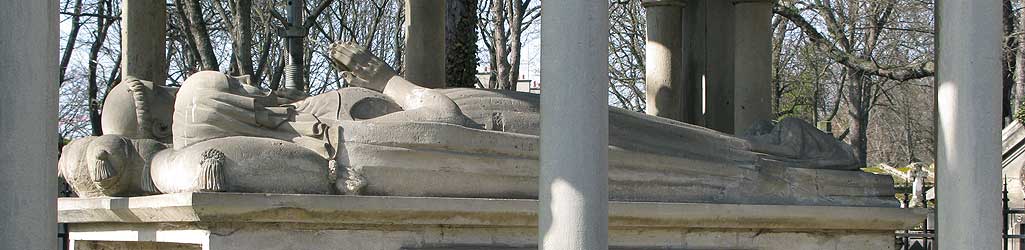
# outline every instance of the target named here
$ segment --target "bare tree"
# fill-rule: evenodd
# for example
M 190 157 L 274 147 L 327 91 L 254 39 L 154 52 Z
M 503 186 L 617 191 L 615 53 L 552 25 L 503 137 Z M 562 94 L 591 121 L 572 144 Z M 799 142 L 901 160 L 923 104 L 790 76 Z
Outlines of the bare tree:
M 519 70 L 522 51 L 522 43 L 523 31 L 529 28 L 540 16 L 540 6 L 531 0 L 490 0 L 480 7 L 478 17 L 481 20 L 478 25 L 490 55 L 489 66 L 495 72 L 489 88 L 506 89 L 515 89 L 515 83 L 519 80 Z
M 629 110 L 643 112 L 645 107 L 645 94 L 644 90 L 645 72 L 645 60 L 646 26 L 643 6 L 640 0 L 632 0 L 628 1 L 610 1 L 610 15 L 609 66 L 610 80 L 609 93 L 612 97 L 612 104 Z
M 89 53 L 88 80 L 88 89 L 89 113 L 92 135 L 102 135 L 102 131 L 100 115 L 100 111 L 102 104 L 102 99 L 99 98 L 99 89 L 98 76 L 99 58 L 101 50 L 107 37 L 107 33 L 109 29 L 114 22 L 112 18 L 101 17 L 97 19 L 95 38 Z M 101 15 L 112 16 L 113 3 L 109 0 L 97 2 L 97 14 Z
M 477 12 L 478 0 L 447 0 L 446 19 L 446 71 L 448 87 L 462 87 L 473 88 L 477 85 L 476 69 L 478 61 L 477 52 Z
M 252 10 L 253 4 L 252 0 L 228 0 L 228 4 L 231 9 L 226 10 L 221 0 L 212 0 L 211 2 L 215 10 L 221 18 L 221 22 L 229 32 L 232 43 L 232 63 L 229 70 L 237 75 L 252 75 L 254 71 L 253 66 L 252 43 Z
M 72 9 L 72 13 L 64 12 L 61 14 L 66 14 L 71 16 L 71 21 L 70 31 L 63 50 L 62 56 L 60 60 L 60 73 L 58 86 L 65 82 L 65 75 L 76 43 L 78 39 L 78 34 L 82 26 L 81 17 L 83 5 L 83 0 L 75 0 Z
M 1022 116 L 1025 115 L 1025 92 L 1025 16 L 1019 16 L 1017 19 L 1016 33 L 1012 36 L 1017 43 L 1013 53 L 1014 54 L 1013 61 L 1014 65 L 1013 72 L 1013 87 L 1014 99 L 1008 101 L 1011 101 L 1014 115 L 1017 119 L 1022 119 Z M 1019 0 L 1018 5 L 1021 6 L 1025 6 L 1025 0 Z
M 898 5 L 904 10 L 913 9 L 932 9 L 928 4 L 917 2 L 897 0 L 860 1 L 840 0 L 834 4 L 833 0 L 795 1 L 778 1 L 773 11 L 799 27 L 818 51 L 837 63 L 845 67 L 847 83 L 843 92 L 851 134 L 849 140 L 862 162 L 867 162 L 868 128 L 871 111 L 880 96 L 897 84 L 912 80 L 934 76 L 932 55 L 928 53 L 900 53 L 896 50 L 888 50 L 883 54 L 879 46 L 890 46 L 900 48 L 900 44 L 909 33 L 922 34 L 931 34 L 931 19 L 917 18 L 907 11 L 894 12 Z M 895 22 L 899 18 L 916 18 L 917 22 Z M 913 41 L 930 40 L 927 45 L 931 45 L 931 37 L 922 36 Z M 819 25 L 813 24 L 806 16 L 813 16 Z M 826 33 L 821 32 L 818 27 L 825 27 Z M 919 44 L 913 46 L 926 47 Z
M 207 27 L 208 25 L 202 11 L 203 7 L 199 0 L 175 0 L 176 5 L 183 10 L 186 17 L 188 30 L 198 53 L 202 70 L 219 70 L 219 65 Z

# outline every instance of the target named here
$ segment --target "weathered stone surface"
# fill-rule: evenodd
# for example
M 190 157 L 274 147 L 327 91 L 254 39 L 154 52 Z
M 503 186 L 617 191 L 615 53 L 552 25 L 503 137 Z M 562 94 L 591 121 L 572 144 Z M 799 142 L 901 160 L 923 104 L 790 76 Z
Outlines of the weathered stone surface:
M 687 107 L 684 106 L 685 101 L 689 101 L 688 96 L 693 94 L 687 89 L 684 80 L 685 74 L 684 61 L 685 63 L 683 24 L 684 1 L 678 0 L 660 0 L 656 1 L 642 1 L 645 8 L 646 26 L 645 61 L 646 108 L 645 112 L 650 115 L 659 116 L 683 122 Z
M 185 244 L 156 242 L 137 242 L 115 241 L 75 241 L 75 244 L 70 246 L 69 249 L 80 250 L 203 250 L 202 245 L 196 244 Z
M 53 198 L 57 193 L 58 179 L 55 175 L 54 167 L 58 153 L 54 147 L 59 141 L 57 116 L 59 93 L 59 49 L 60 33 L 57 14 L 61 9 L 58 1 L 5 1 L 0 9 L 0 42 L 0 54 L 5 58 L 0 64 L 0 139 L 0 195 L 0 249 L 54 249 L 58 246 L 54 234 L 58 230 L 53 222 L 55 203 Z
M 530 200 L 310 195 L 241 194 L 236 193 L 183 193 L 129 198 L 61 198 L 58 209 L 60 222 L 71 223 L 71 238 L 77 242 L 108 241 L 133 242 L 169 242 L 209 246 L 203 249 L 379 249 L 385 250 L 418 249 L 533 249 L 537 238 L 537 201 Z M 927 211 L 922 209 L 675 203 L 611 202 L 609 206 L 610 245 L 615 249 L 891 249 L 894 230 L 909 227 L 921 221 Z
M 444 88 L 446 84 L 446 41 L 445 37 L 446 29 L 445 21 L 446 15 L 446 7 L 445 0 L 410 0 L 404 2 L 404 21 L 403 28 L 405 32 L 405 51 L 403 60 L 405 77 L 428 88 Z
M 297 100 L 252 86 L 245 77 L 230 77 L 218 72 L 200 72 L 190 77 L 179 90 L 132 79 L 109 95 L 103 116 L 112 121 L 107 136 L 81 139 L 66 146 L 59 166 L 81 197 L 123 196 L 204 191 L 225 192 L 338 194 L 504 198 L 537 198 L 539 169 L 540 97 L 534 94 L 473 89 L 432 90 L 417 86 L 403 78 L 377 58 L 352 43 L 342 43 L 332 48 L 331 55 L 353 87 Z M 609 196 L 612 200 L 863 206 L 896 206 L 890 178 L 854 171 L 859 167 L 849 147 L 800 120 L 786 119 L 778 123 L 764 122 L 738 137 L 680 122 L 609 107 L 608 120 Z M 584 122 L 566 126 L 590 127 Z
M 495 226 L 528 227 L 536 225 L 536 200 L 463 198 L 399 197 L 332 195 L 213 193 L 179 193 L 139 197 L 61 198 L 58 207 L 59 222 L 72 224 L 93 223 L 250 222 L 255 223 L 285 222 L 290 223 L 379 225 L 390 224 L 412 225 Z M 610 227 L 662 228 L 669 227 L 745 229 L 750 228 L 799 230 L 800 229 L 884 231 L 911 227 L 923 220 L 927 210 L 871 207 L 810 206 L 636 202 L 610 202 Z
M 1000 192 L 1000 134 L 1001 58 L 1000 60 L 1002 16 L 993 14 L 1001 12 L 1002 4 L 998 0 L 964 2 L 946 2 L 936 6 L 937 19 L 936 56 L 936 78 L 936 173 L 938 184 L 935 194 L 942 205 L 937 211 L 937 222 L 938 245 L 948 249 L 1000 249 L 1002 231 L 996 225 L 1001 225 Z
M 733 11 L 733 66 L 734 96 L 733 100 L 734 134 L 741 134 L 754 124 L 763 120 L 772 119 L 776 116 L 772 111 L 772 103 L 771 98 L 773 94 L 771 79 L 772 73 L 772 39 L 772 2 L 760 0 L 734 0 Z
M 273 250 L 298 249 L 325 250 L 345 249 L 364 250 L 536 250 L 537 228 L 513 227 L 483 228 L 420 226 L 404 228 L 399 225 L 387 227 L 329 227 L 299 224 L 279 225 L 262 224 L 246 225 L 210 225 L 199 228 L 164 224 L 165 228 L 153 227 L 147 224 L 134 226 L 96 225 L 73 225 L 71 234 L 76 250 L 87 249 L 119 250 L 124 249 L 172 249 L 244 250 L 257 249 Z M 719 249 L 801 250 L 835 249 L 854 250 L 871 250 L 894 249 L 894 236 L 892 231 L 802 231 L 707 229 L 684 229 L 680 228 L 658 229 L 617 229 L 609 229 L 609 249 L 614 250 L 696 250 Z M 154 244 L 152 235 L 158 240 L 187 242 Z M 80 245 L 93 246 L 106 246 L 112 248 L 76 248 Z M 135 238 L 140 241 L 128 241 L 123 238 Z M 111 242 L 109 238 L 122 238 Z
M 158 1 L 125 1 L 121 4 L 121 50 L 123 57 L 120 65 L 123 76 L 154 82 L 158 85 L 163 85 L 168 75 L 168 65 L 165 54 L 166 49 L 167 25 L 168 19 L 166 3 Z

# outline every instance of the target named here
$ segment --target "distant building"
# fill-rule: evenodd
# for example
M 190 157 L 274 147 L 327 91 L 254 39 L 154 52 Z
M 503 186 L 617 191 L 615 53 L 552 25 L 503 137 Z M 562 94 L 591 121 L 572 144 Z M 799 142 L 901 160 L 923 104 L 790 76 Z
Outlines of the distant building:
M 540 81 L 536 79 L 526 79 L 525 77 L 521 77 L 517 82 L 515 86 L 515 90 L 521 92 L 526 92 L 531 93 L 540 94 Z M 488 88 L 491 84 L 492 76 L 493 72 L 487 71 L 479 72 L 475 75 L 478 79 L 479 85 L 475 88 Z
M 526 92 L 531 93 L 540 94 L 540 82 L 535 80 L 524 79 L 520 79 L 522 80 L 517 81 L 516 85 L 515 90 L 521 92 Z

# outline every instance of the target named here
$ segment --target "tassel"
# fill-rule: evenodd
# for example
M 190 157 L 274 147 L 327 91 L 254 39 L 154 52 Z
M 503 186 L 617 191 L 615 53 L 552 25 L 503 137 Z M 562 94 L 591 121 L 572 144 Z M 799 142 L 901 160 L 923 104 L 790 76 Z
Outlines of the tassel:
M 204 192 L 218 192 L 225 191 L 226 185 L 224 175 L 224 167 L 225 155 L 220 151 L 213 149 L 209 149 L 203 153 L 203 159 L 201 163 L 201 168 L 197 179 L 199 191 Z
M 108 160 L 109 154 L 106 152 L 102 152 L 93 159 L 92 160 L 90 168 L 92 171 L 91 179 L 95 182 L 101 182 L 112 179 L 118 174 L 116 169 L 114 167 Z
M 141 174 L 141 179 L 139 184 L 144 194 L 158 194 L 160 193 L 156 187 L 148 167 L 145 167 Z M 148 166 L 150 163 L 145 164 Z

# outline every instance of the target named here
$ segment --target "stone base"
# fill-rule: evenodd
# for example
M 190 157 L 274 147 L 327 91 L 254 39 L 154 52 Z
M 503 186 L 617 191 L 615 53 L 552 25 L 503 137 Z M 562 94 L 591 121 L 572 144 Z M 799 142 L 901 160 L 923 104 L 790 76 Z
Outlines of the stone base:
M 202 249 L 206 250 L 249 249 L 471 250 L 497 249 L 502 250 L 537 249 L 536 200 L 519 200 L 303 195 L 283 195 L 216 193 L 185 193 L 131 198 L 64 198 L 59 201 L 59 222 L 70 224 L 70 237 L 73 250 L 114 249 Z M 924 219 L 926 211 L 891 208 L 665 203 L 611 202 L 610 207 L 610 249 L 874 249 L 894 249 L 894 230 L 908 228 Z

